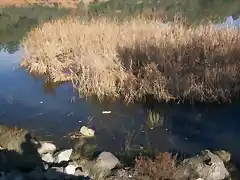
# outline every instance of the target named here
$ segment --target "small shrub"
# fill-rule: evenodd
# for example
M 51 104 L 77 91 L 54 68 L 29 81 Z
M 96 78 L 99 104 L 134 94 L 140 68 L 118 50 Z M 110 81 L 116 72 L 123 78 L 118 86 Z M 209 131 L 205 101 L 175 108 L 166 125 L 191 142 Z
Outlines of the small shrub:
M 135 168 L 135 175 L 137 180 L 179 180 L 183 179 L 183 172 L 180 167 L 177 166 L 176 160 L 176 156 L 175 155 L 172 159 L 169 153 L 160 153 L 156 156 L 155 160 L 153 160 L 147 157 L 139 157 L 136 159 Z

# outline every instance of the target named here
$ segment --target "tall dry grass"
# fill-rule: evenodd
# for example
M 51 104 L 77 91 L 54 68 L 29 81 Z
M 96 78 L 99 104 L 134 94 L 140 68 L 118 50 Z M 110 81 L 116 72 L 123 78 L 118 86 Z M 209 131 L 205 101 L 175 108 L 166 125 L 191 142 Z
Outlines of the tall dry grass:
M 215 101 L 219 100 L 224 101 L 229 100 L 239 92 L 240 78 L 240 35 L 238 30 L 228 29 L 215 30 L 211 23 L 203 25 L 194 26 L 190 27 L 178 22 L 171 23 L 168 28 L 159 28 L 159 21 L 136 18 L 126 21 L 120 23 L 115 20 L 102 19 L 92 20 L 88 22 L 72 18 L 49 22 L 43 24 L 29 33 L 22 43 L 25 50 L 25 58 L 21 64 L 31 72 L 37 72 L 41 74 L 47 74 L 52 81 L 60 81 L 71 80 L 81 96 L 87 96 L 96 95 L 100 99 L 106 97 L 117 98 L 124 97 L 126 101 L 140 100 L 147 95 L 153 95 L 157 100 L 191 99 L 199 101 Z

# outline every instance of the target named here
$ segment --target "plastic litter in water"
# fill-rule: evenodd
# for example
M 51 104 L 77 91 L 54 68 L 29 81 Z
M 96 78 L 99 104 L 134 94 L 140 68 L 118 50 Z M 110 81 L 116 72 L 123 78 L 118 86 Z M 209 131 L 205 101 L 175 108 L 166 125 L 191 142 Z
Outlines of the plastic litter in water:
M 43 104 L 42 100 L 40 103 L 41 104 Z
M 110 111 L 102 111 L 102 114 L 110 114 L 112 112 Z
M 240 28 L 240 18 L 234 20 L 232 16 L 228 16 L 226 19 L 226 21 L 220 24 L 216 24 L 215 27 L 215 28 L 219 29 L 228 28 Z

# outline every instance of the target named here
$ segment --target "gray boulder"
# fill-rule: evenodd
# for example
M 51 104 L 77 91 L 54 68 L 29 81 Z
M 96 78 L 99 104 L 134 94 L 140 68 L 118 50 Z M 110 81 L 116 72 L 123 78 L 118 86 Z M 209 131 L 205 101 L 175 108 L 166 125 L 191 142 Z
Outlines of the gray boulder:
M 119 163 L 119 161 L 112 153 L 108 152 L 103 152 L 98 156 L 97 160 L 96 165 L 100 168 L 107 170 L 111 170 L 116 167 Z
M 90 173 L 94 180 L 95 179 L 104 179 L 110 174 L 112 169 L 116 167 L 119 163 L 119 161 L 112 153 L 108 152 L 102 152 L 98 157 L 95 164 L 91 170 L 91 172 Z
M 216 155 L 207 150 L 201 152 L 200 156 L 193 157 L 188 159 L 185 159 L 182 164 L 184 168 L 184 175 L 189 178 L 193 178 L 197 179 L 198 178 L 202 178 L 205 180 L 224 180 L 224 179 L 229 177 L 229 173 L 225 167 L 223 162 L 218 155 Z

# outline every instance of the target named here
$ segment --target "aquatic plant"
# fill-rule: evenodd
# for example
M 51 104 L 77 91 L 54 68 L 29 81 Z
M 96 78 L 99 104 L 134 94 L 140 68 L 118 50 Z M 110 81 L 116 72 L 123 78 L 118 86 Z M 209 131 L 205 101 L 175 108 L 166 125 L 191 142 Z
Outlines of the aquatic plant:
M 153 128 L 161 126 L 163 126 L 164 119 L 163 118 L 160 114 L 160 113 L 152 111 L 153 110 L 149 110 L 148 112 L 148 116 L 147 123 L 149 128 Z
M 160 22 L 156 20 L 149 20 L 142 18 L 134 18 L 121 22 L 104 18 L 93 19 L 88 22 L 73 18 L 65 18 L 67 19 L 48 22 L 43 24 L 39 27 L 32 30 L 22 42 L 25 52 L 25 56 L 21 65 L 29 70 L 29 72 L 37 72 L 41 74 L 47 74 L 51 81 L 61 81 L 70 80 L 81 97 L 96 95 L 101 100 L 106 97 L 114 99 L 124 98 L 126 102 L 132 102 L 136 100 L 141 100 L 148 95 L 152 95 L 155 99 L 167 101 L 174 100 L 193 100 L 205 102 L 221 101 L 225 102 L 230 100 L 238 94 L 240 85 L 240 68 L 239 64 L 240 46 L 240 35 L 238 30 L 230 29 L 222 29 L 216 30 L 211 23 L 192 26 L 186 26 L 184 22 L 175 21 L 165 26 L 161 26 Z

